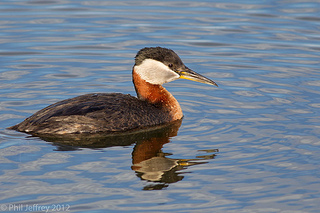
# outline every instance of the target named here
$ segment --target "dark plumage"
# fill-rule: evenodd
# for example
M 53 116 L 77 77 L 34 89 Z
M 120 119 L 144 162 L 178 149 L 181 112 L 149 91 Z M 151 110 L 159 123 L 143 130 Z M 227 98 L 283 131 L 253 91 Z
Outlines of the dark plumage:
M 139 65 L 146 59 L 153 59 L 157 61 L 163 62 L 167 67 L 170 63 L 172 67 L 171 67 L 173 71 L 174 71 L 178 70 L 175 68 L 185 68 L 185 66 L 180 58 L 173 50 L 165 48 L 159 47 L 147 47 L 149 48 L 144 48 L 139 51 L 138 52 L 135 58 L 135 65 Z
M 165 122 L 170 122 L 170 118 L 169 114 L 163 111 L 163 109 L 156 106 L 145 101 L 140 100 L 135 97 L 118 93 L 98 93 L 96 94 L 88 94 L 69 99 L 64 100 L 51 105 L 37 112 L 19 124 L 10 128 L 12 129 L 32 133 L 37 133 L 41 134 L 48 133 L 58 134 L 75 133 L 115 132 L 124 131 L 141 127 L 141 120 L 144 120 L 144 126 L 152 126 L 161 124 Z

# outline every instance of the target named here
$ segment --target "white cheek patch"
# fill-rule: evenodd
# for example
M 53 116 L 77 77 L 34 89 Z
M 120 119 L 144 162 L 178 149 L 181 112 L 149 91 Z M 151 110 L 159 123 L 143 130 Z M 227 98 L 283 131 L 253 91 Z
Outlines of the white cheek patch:
M 141 78 L 149 83 L 154 84 L 161 85 L 168 82 L 178 79 L 180 77 L 177 73 L 173 71 L 168 67 L 162 63 L 158 61 L 151 59 L 146 59 L 140 64 L 141 65 L 135 66 L 135 72 L 140 75 Z

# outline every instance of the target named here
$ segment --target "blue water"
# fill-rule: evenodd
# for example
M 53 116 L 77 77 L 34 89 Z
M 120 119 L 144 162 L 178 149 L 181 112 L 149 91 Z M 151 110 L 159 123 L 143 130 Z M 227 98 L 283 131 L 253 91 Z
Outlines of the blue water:
M 0 190 L 0 211 L 42 211 L 40 207 L 61 212 L 297 212 L 320 212 L 320 60 L 320 1 L 314 1 L 128 1 L 89 1 L 79 0 L 57 1 L 0 1 Z M 187 66 L 217 82 L 219 88 L 184 80 L 178 80 L 164 85 L 180 102 L 185 116 L 181 125 L 167 129 L 168 133 L 145 133 L 117 138 L 100 139 L 98 143 L 95 138 L 71 139 L 63 143 L 5 129 L 19 122 L 38 110 L 54 102 L 79 95 L 94 92 L 118 92 L 135 95 L 131 79 L 131 72 L 136 52 L 145 46 L 161 46 L 170 48 L 177 52 Z M 149 156 L 145 149 L 151 148 L 157 154 Z

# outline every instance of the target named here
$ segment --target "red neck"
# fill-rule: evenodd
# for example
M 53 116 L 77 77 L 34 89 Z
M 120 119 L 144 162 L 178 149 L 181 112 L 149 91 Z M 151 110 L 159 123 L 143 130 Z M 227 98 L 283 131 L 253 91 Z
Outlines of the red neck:
M 137 95 L 140 100 L 148 101 L 148 102 L 160 107 L 163 107 L 168 110 L 173 117 L 173 120 L 181 119 L 183 116 L 181 108 L 178 102 L 173 96 L 172 94 L 168 92 L 165 88 L 160 85 L 157 85 L 151 84 L 142 79 L 139 74 L 137 74 L 133 69 L 132 78 L 133 76 L 133 81 Z

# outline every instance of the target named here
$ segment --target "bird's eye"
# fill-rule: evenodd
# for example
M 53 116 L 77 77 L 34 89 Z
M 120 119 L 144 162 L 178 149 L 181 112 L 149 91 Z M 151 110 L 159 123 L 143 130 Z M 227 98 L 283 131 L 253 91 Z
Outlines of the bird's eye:
M 169 64 L 168 67 L 171 68 L 173 67 L 173 64 Z

